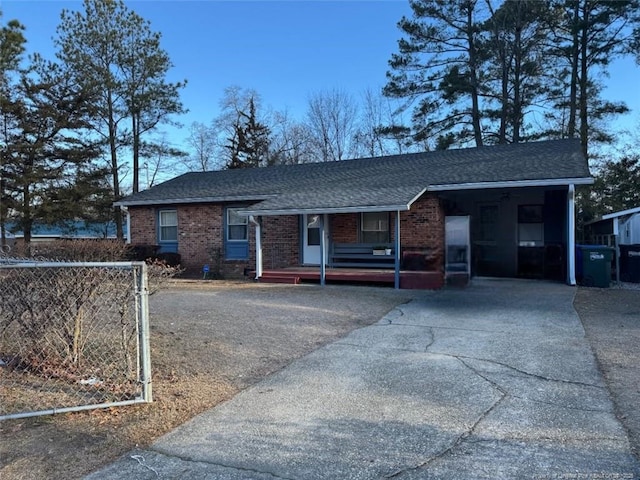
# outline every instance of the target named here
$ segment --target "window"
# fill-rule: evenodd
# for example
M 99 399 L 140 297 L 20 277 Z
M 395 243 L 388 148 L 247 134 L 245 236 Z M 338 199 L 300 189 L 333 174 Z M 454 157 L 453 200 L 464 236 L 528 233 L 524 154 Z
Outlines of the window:
M 159 242 L 178 242 L 178 235 L 177 210 L 163 210 L 159 212 Z
M 229 208 L 227 211 L 227 240 L 232 241 L 247 241 L 248 239 L 247 233 L 248 221 L 248 217 L 245 215 L 240 215 L 237 211 L 238 209 Z
M 367 212 L 361 214 L 361 241 L 364 243 L 390 243 L 389 220 L 389 214 L 386 212 Z
M 239 208 L 227 208 L 225 212 L 225 258 L 228 260 L 245 260 L 249 258 L 248 223 L 248 217 L 238 212 Z
M 518 205 L 518 238 L 519 246 L 544 246 L 544 240 L 543 205 Z

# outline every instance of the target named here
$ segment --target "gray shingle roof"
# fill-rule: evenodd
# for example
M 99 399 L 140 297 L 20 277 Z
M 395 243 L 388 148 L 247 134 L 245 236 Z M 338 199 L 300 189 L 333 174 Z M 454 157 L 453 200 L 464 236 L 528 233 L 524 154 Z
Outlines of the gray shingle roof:
M 550 184 L 590 183 L 591 179 L 587 162 L 582 154 L 579 141 L 575 139 L 558 140 L 388 156 L 331 162 L 261 168 L 188 173 L 123 199 L 116 204 L 126 206 L 189 203 L 263 201 L 252 206 L 251 211 L 338 211 L 354 208 L 369 209 L 408 206 L 425 190 L 435 190 L 465 188 L 487 188 L 504 184 L 546 182 Z

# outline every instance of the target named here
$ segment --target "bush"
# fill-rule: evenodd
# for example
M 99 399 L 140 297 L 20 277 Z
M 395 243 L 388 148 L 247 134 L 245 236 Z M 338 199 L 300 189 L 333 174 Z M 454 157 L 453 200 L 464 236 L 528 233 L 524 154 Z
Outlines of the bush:
M 21 252 L 15 251 L 16 255 L 22 253 L 24 257 L 33 257 L 46 260 L 55 261 L 93 262 L 123 261 L 128 260 L 130 246 L 121 241 L 113 239 L 62 239 L 40 244 L 36 244 L 32 243 L 30 247 L 31 255 L 26 255 L 26 252 Z

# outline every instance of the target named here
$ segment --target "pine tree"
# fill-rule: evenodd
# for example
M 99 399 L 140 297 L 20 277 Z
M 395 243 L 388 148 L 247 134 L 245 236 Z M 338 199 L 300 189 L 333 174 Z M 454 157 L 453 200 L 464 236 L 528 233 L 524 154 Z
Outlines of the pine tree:
M 171 65 L 167 54 L 159 47 L 160 35 L 151 31 L 149 23 L 132 11 L 120 0 L 83 0 L 84 12 L 63 10 L 61 23 L 57 31 L 58 57 L 69 71 L 76 72 L 76 81 L 86 89 L 94 92 L 93 100 L 96 113 L 93 123 L 93 129 L 105 144 L 108 150 L 114 199 L 120 198 L 122 189 L 120 174 L 123 163 L 118 152 L 124 147 L 131 149 L 133 158 L 133 191 L 139 190 L 139 160 L 142 135 L 154 129 L 160 122 L 168 121 L 170 115 L 182 113 L 183 109 L 178 94 L 184 83 L 166 83 L 165 76 Z M 123 238 L 122 218 L 121 211 L 117 208 L 114 212 L 118 238 Z
M 610 1 L 578 0 L 557 0 L 552 3 L 556 16 L 555 35 L 550 44 L 549 52 L 556 60 L 556 76 L 560 82 L 555 88 L 559 99 L 555 104 L 555 112 L 562 119 L 562 123 L 555 128 L 560 128 L 562 136 L 580 137 L 585 157 L 589 154 L 588 144 L 593 140 L 612 141 L 611 136 L 607 134 L 606 129 L 597 128 L 599 122 L 614 115 L 629 111 L 624 103 L 609 102 L 601 98 L 602 86 L 600 80 L 607 72 L 607 68 L 612 60 L 625 53 L 625 48 L 629 39 L 629 28 L 633 19 L 632 15 L 640 8 L 640 3 L 636 0 L 614 0 Z
M 19 82 L 16 86 L 16 95 L 7 103 L 5 111 L 13 126 L 6 139 L 5 158 L 5 186 L 12 199 L 12 216 L 17 227 L 23 231 L 26 245 L 30 245 L 32 226 L 37 220 L 49 223 L 74 218 L 79 204 L 74 200 L 55 204 L 56 197 L 65 190 L 78 192 L 80 179 L 77 175 L 77 171 L 86 171 L 99 176 L 92 166 L 92 162 L 99 154 L 95 144 L 86 140 L 86 133 L 89 126 L 87 119 L 92 116 L 90 94 L 78 88 L 73 79 L 57 65 L 46 61 L 36 55 L 29 58 L 31 68 L 21 73 Z
M 387 97 L 407 99 L 407 105 L 415 103 L 413 110 L 413 137 L 415 141 L 430 140 L 443 142 L 443 138 L 450 138 L 457 143 L 473 142 L 477 146 L 483 146 L 482 114 L 480 102 L 483 91 L 483 75 L 480 69 L 481 56 L 479 40 L 479 24 L 487 18 L 481 17 L 479 2 L 475 0 L 410 0 L 413 18 L 404 17 L 397 23 L 404 36 L 398 43 L 399 53 L 393 54 L 389 64 L 392 70 L 386 73 L 388 81 L 383 91 Z
M 10 139 L 14 134 L 16 126 L 14 117 L 12 114 L 13 104 L 16 100 L 17 94 L 17 78 L 25 47 L 26 40 L 23 33 L 25 27 L 15 20 L 11 20 L 0 28 L 0 149 L 0 249 L 7 245 L 6 224 L 12 201 L 7 188 L 7 177 L 10 159 L 8 147 Z M 0 9 L 0 22 L 2 19 L 2 13 Z

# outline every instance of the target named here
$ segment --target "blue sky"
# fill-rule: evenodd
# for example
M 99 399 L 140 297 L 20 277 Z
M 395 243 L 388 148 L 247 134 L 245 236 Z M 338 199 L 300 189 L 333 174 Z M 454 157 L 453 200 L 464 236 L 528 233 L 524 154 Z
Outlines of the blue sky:
M 264 104 L 276 110 L 288 109 L 294 118 L 301 119 L 306 110 L 308 94 L 340 87 L 358 98 L 366 88 L 377 89 L 383 86 L 389 58 L 396 49 L 400 33 L 396 25 L 400 18 L 411 13 L 407 0 L 313 1 L 298 0 L 280 1 L 237 1 L 128 0 L 125 4 L 151 23 L 151 28 L 162 33 L 162 46 L 169 54 L 175 66 L 171 72 L 171 80 L 188 79 L 188 84 L 182 95 L 183 102 L 189 113 L 177 119 L 186 126 L 195 121 L 209 123 L 218 113 L 218 105 L 225 88 L 233 85 L 254 89 L 262 96 Z M 80 0 L 0 0 L 4 21 L 15 18 L 25 24 L 29 49 L 53 58 L 53 40 L 62 8 L 77 10 L 83 8 Z M 615 124 L 620 128 L 638 128 L 640 121 L 640 68 L 630 59 L 613 63 L 605 98 L 626 101 L 633 111 Z M 187 135 L 186 127 L 182 132 L 171 130 L 172 143 L 179 144 Z

